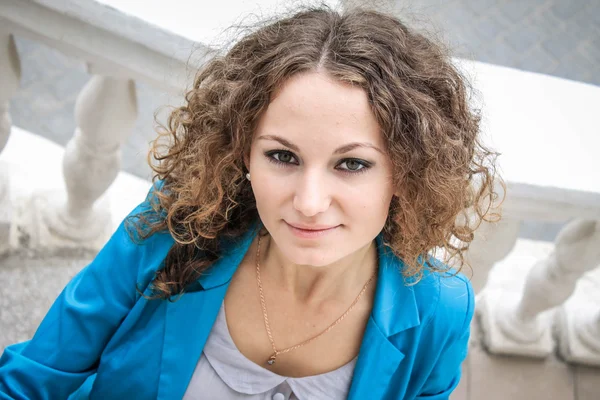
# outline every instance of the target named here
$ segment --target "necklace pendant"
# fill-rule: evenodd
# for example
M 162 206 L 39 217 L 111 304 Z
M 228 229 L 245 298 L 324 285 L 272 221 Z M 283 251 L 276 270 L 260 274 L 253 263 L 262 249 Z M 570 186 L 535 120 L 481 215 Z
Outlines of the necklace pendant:
M 269 365 L 273 365 L 275 362 L 275 360 L 276 356 L 274 355 L 272 355 L 267 362 Z

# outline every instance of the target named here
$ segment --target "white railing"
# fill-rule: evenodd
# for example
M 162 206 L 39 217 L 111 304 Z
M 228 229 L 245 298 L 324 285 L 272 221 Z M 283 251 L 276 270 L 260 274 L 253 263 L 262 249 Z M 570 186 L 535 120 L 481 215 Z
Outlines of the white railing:
M 591 289 L 575 291 L 589 273 L 598 276 L 600 260 L 600 161 L 593 154 L 600 144 L 600 117 L 593 107 L 600 103 L 600 87 L 513 69 L 476 63 L 463 63 L 464 68 L 482 95 L 484 116 L 483 127 L 489 143 L 501 152 L 500 165 L 508 186 L 502 221 L 496 225 L 485 224 L 470 249 L 469 258 L 473 265 L 473 284 L 479 293 L 477 307 L 486 348 L 493 353 L 544 358 L 554 352 L 558 340 L 561 357 L 570 362 L 600 366 L 600 302 L 586 297 L 592 291 L 600 289 L 597 280 Z M 540 255 L 532 262 L 512 258 L 521 222 L 528 220 L 566 223 L 547 254 Z M 518 276 L 505 278 L 508 285 L 484 288 L 492 267 L 503 273 Z
M 500 164 L 509 188 L 503 210 L 504 218 L 499 224 L 483 224 L 468 256 L 473 268 L 473 284 L 479 294 L 477 307 L 487 348 L 494 353 L 546 357 L 557 349 L 568 362 L 600 366 L 600 301 L 572 295 L 578 286 L 588 286 L 597 291 L 600 280 L 582 279 L 598 273 L 600 258 L 600 160 L 591 156 L 600 146 L 600 117 L 596 109 L 600 101 L 600 88 L 556 78 L 499 67 L 456 60 L 482 93 L 484 117 L 483 129 L 491 145 L 501 152 Z M 119 170 L 120 148 L 131 129 L 137 113 L 134 81 L 143 81 L 172 92 L 181 92 L 188 81 L 188 65 L 195 69 L 212 50 L 207 47 L 90 0 L 0 0 L 0 150 L 11 132 L 8 100 L 18 89 L 20 72 L 18 55 L 11 35 L 16 34 L 42 42 L 85 61 L 93 75 L 78 97 L 76 108 L 77 129 L 66 148 L 63 163 L 64 192 L 35 192 L 26 211 L 37 218 L 19 218 L 12 215 L 7 188 L 8 171 L 0 164 L 0 243 L 6 243 L 12 221 L 31 221 L 18 229 L 29 233 L 29 246 L 46 249 L 81 247 L 99 249 L 112 230 L 106 208 L 100 207 L 96 201 L 110 186 Z M 523 265 L 509 257 L 515 250 L 521 221 L 532 220 L 568 222 L 549 251 Z M 485 287 L 491 269 L 507 270 L 511 274 L 526 274 L 525 285 L 512 284 L 501 287 Z M 188 57 L 194 51 L 194 61 Z
M 2 44 L 0 56 L 0 111 L 2 119 L 0 127 L 0 142 L 3 147 L 9 135 L 10 119 L 7 107 L 9 98 L 18 89 L 19 75 L 19 60 L 11 33 L 47 44 L 65 53 L 84 60 L 92 76 L 77 98 L 75 111 L 77 126 L 74 135 L 67 145 L 63 161 L 63 176 L 67 191 L 35 193 L 26 212 L 34 214 L 26 226 L 19 227 L 26 233 L 31 247 L 54 249 L 66 247 L 99 249 L 112 231 L 106 207 L 92 207 L 113 182 L 120 169 L 121 147 L 132 130 L 137 114 L 135 81 L 141 81 L 172 93 L 181 93 L 186 86 L 189 68 L 198 67 L 212 50 L 207 47 L 153 26 L 146 22 L 94 1 L 64 0 L 0 0 L 0 40 Z M 8 235 L 10 217 L 0 215 L 0 235 Z M 3 177 L 5 182 L 0 184 L 0 200 L 5 202 L 9 195 L 3 194 L 7 177 Z M 1 209 L 10 209 L 6 203 Z
M 4 149 L 9 137 L 12 123 L 9 112 L 9 98 L 17 91 L 20 78 L 20 65 L 14 41 L 8 32 L 0 30 L 0 152 Z M 0 254 L 8 250 L 9 235 L 11 219 L 12 209 L 10 201 L 7 166 L 3 165 L 0 168 Z

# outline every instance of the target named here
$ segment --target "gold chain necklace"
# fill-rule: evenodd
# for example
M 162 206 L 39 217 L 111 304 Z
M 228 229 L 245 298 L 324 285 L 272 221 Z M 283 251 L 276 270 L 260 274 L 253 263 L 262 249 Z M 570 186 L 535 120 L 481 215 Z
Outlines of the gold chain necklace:
M 257 245 L 256 264 L 256 276 L 261 304 L 263 313 L 265 327 L 273 352 L 267 361 L 267 365 L 274 365 L 277 356 L 294 350 L 311 342 L 329 331 L 343 320 L 351 311 L 355 307 L 359 300 L 365 292 L 370 283 L 375 279 L 376 271 L 365 284 L 358 295 L 347 310 L 343 314 L 324 330 L 318 334 L 296 345 L 280 350 L 276 348 L 269 324 L 262 284 L 260 274 L 260 245 L 261 237 L 259 236 Z

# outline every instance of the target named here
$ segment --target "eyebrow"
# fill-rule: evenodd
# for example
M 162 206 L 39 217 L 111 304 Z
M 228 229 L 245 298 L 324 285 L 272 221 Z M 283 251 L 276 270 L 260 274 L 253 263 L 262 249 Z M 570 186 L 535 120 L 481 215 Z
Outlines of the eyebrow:
M 353 142 L 342 146 L 336 149 L 332 154 L 341 154 L 349 152 L 356 148 L 370 148 L 375 150 L 384 155 L 385 154 L 381 149 L 374 145 L 370 143 L 364 142 Z M 256 139 L 271 140 L 276 141 L 285 146 L 297 152 L 300 152 L 299 148 L 295 145 L 286 139 L 282 137 L 275 135 L 262 135 Z

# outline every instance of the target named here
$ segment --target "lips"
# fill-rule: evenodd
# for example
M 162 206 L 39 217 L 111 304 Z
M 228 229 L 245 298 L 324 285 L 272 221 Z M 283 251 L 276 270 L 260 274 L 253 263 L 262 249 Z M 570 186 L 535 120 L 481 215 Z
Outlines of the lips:
M 294 228 L 307 231 L 323 231 L 335 228 L 338 225 L 306 225 L 300 224 L 290 223 L 286 221 L 287 224 Z
M 315 240 L 329 236 L 336 232 L 338 227 L 342 225 L 333 226 L 329 225 L 315 225 L 295 224 L 291 224 L 286 221 L 284 221 L 292 234 L 297 238 L 305 240 Z

